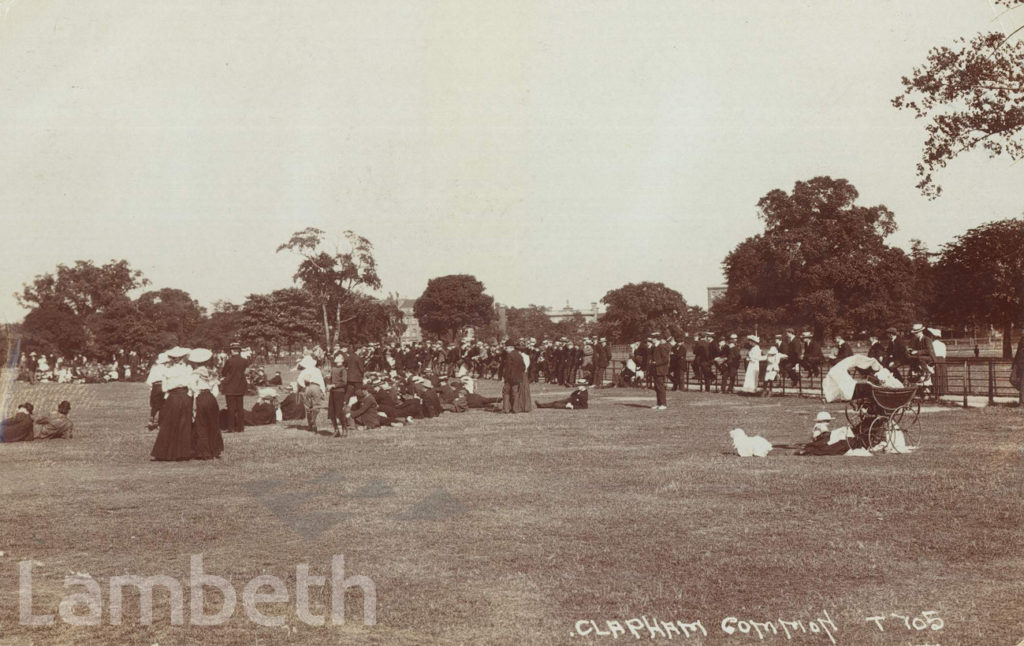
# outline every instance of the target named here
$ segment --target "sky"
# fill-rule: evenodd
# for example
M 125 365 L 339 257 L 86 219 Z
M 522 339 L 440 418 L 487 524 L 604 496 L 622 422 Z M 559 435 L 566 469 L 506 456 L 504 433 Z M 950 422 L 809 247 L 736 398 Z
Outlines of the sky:
M 914 237 L 935 249 L 975 225 L 1024 213 L 1024 167 L 980 153 L 961 156 L 937 176 L 945 194 L 930 202 L 915 187 L 925 125 L 889 103 L 901 90 L 900 78 L 924 62 L 928 49 L 974 33 L 1024 24 L 1024 9 L 1004 14 L 987 0 L 734 0 L 723 2 L 684 0 L 415 0 L 320 1 L 186 0 L 159 3 L 134 0 L 0 0 L 0 321 L 19 321 L 25 314 L 12 296 L 25 281 L 76 260 L 126 259 L 157 287 L 183 288 L 205 306 L 289 286 L 298 259 L 275 249 L 296 231 L 312 225 L 340 235 L 346 228 L 372 240 L 384 291 L 415 299 L 433 276 L 474 274 L 498 303 L 588 307 L 611 289 L 643 280 L 662 282 L 704 307 L 707 286 L 722 284 L 721 261 L 738 243 L 762 230 L 755 204 L 767 192 L 821 175 L 845 178 L 858 188 L 862 205 L 886 204 L 901 227 L 889 242 L 907 248 Z

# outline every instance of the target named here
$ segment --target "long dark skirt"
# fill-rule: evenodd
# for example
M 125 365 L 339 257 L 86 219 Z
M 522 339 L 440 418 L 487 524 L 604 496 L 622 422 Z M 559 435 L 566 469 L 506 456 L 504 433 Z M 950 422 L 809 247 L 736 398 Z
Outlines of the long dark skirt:
M 191 458 L 193 453 L 192 436 L 192 400 L 185 388 L 176 388 L 171 390 L 163 404 L 160 411 L 159 430 L 151 455 L 155 460 L 186 460 Z
M 219 405 L 216 399 L 207 389 L 197 395 L 195 401 L 195 419 L 192 425 L 192 430 L 194 454 L 197 459 L 209 459 L 219 457 L 224 447 L 219 421 Z

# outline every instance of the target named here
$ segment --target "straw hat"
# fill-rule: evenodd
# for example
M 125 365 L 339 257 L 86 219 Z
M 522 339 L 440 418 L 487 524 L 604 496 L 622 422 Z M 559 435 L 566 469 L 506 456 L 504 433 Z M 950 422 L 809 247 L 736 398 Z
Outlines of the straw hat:
M 188 352 L 188 362 L 200 364 L 205 362 L 212 358 L 212 351 L 204 348 L 198 348 Z
M 820 411 L 816 416 L 815 421 L 816 423 L 823 422 L 832 421 L 833 417 L 826 411 Z

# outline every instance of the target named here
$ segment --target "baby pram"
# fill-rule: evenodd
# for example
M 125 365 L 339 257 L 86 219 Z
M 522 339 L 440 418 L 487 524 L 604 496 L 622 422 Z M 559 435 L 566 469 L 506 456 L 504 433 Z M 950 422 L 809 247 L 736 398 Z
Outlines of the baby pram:
M 884 444 L 898 451 L 916 448 L 921 443 L 921 430 L 918 420 L 920 412 L 917 386 L 906 387 L 875 360 L 862 355 L 853 355 L 836 364 L 823 381 L 823 391 L 826 401 L 846 400 L 845 416 L 853 433 L 847 439 L 850 448 L 874 448 Z M 868 380 L 854 380 L 848 372 L 853 369 L 870 372 L 873 376 Z

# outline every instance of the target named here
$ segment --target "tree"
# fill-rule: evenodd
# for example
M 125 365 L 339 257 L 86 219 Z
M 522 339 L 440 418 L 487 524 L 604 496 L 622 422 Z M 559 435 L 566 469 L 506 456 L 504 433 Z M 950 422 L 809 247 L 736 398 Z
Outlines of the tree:
M 423 330 L 445 338 L 449 342 L 461 337 L 467 328 L 486 325 L 494 318 L 493 298 L 484 293 L 485 286 L 472 275 L 451 275 L 430 279 L 424 292 L 414 305 L 414 313 Z
M 125 297 L 108 305 L 88 318 L 87 322 L 92 338 L 90 349 L 91 353 L 108 359 L 122 349 L 134 350 L 143 356 L 154 356 L 163 349 L 179 344 L 178 335 L 161 329 L 152 318 L 143 313 L 136 302 Z
M 70 355 L 87 351 L 89 340 L 89 334 L 80 317 L 67 304 L 51 301 L 47 301 L 33 309 L 26 316 L 22 325 L 24 343 L 22 348 L 23 352 L 33 351 L 50 354 Z
M 506 332 L 508 337 L 513 339 L 526 338 L 532 338 L 541 339 L 559 336 L 557 326 L 551 319 L 547 313 L 549 308 L 531 304 L 524 308 L 517 308 L 511 307 L 506 309 Z
M 389 339 L 396 339 L 400 337 L 406 327 L 403 321 L 404 314 L 393 300 L 378 300 L 365 295 L 359 294 L 351 302 L 348 310 L 352 313 L 342 325 L 340 337 L 349 343 L 383 342 Z
M 314 342 L 318 334 L 317 308 L 310 294 L 303 289 L 295 288 L 285 288 L 266 294 L 253 294 L 248 296 L 241 310 L 241 340 L 248 345 L 265 348 L 273 346 L 290 348 Z
M 599 328 L 605 336 L 619 341 L 630 342 L 641 339 L 654 331 L 670 333 L 671 329 L 689 329 L 691 323 L 689 316 L 692 311 L 680 293 L 666 286 L 662 283 L 643 282 L 635 284 L 629 284 L 606 293 L 602 300 L 606 307 L 606 312 L 600 317 Z
M 885 245 L 884 239 L 896 229 L 894 214 L 882 205 L 867 207 L 855 205 L 859 193 L 847 180 L 818 177 L 805 182 L 797 182 L 791 194 L 776 188 L 758 201 L 760 219 L 765 223 L 765 231 L 741 242 L 723 261 L 728 291 L 712 308 L 716 324 L 744 330 L 757 325 L 771 327 L 810 325 L 820 334 L 834 330 L 863 330 L 911 320 L 916 312 L 913 263 L 902 250 Z
M 941 194 L 941 187 L 934 183 L 933 173 L 962 153 L 980 147 L 994 156 L 1005 154 L 1015 161 L 1024 157 L 1024 41 L 1010 40 L 1024 25 L 1008 36 L 998 32 L 979 34 L 969 41 L 962 38 L 952 47 L 937 47 L 929 51 L 926 65 L 914 69 L 911 76 L 902 78 L 904 92 L 892 100 L 894 108 L 912 110 L 916 117 L 926 119 L 926 138 L 921 161 L 917 164 L 918 188 L 931 199 Z M 995 0 L 1007 7 L 1023 6 L 1024 0 Z
M 954 241 L 945 245 L 935 268 L 938 286 L 939 311 L 944 312 L 948 322 L 961 323 L 972 319 L 1000 327 L 1003 331 L 1003 357 L 1010 358 L 1013 352 L 1012 337 L 1014 325 L 1020 322 L 1024 309 L 1024 219 L 1006 219 L 985 224 L 969 230 Z
M 159 290 L 146 292 L 139 296 L 136 302 L 137 309 L 142 315 L 156 330 L 166 333 L 165 337 L 169 339 L 173 335 L 172 345 L 191 343 L 193 333 L 205 317 L 205 310 L 186 291 L 173 288 L 163 288 Z
M 98 267 L 91 261 L 78 260 L 70 267 L 59 263 L 55 276 L 49 273 L 36 276 L 31 284 L 25 284 L 21 293 L 15 295 L 21 305 L 28 308 L 38 307 L 45 304 L 62 305 L 76 316 L 85 318 L 106 306 L 124 297 L 131 291 L 149 283 L 138 270 L 132 269 L 126 260 L 113 261 Z
M 225 301 L 218 301 L 213 304 L 213 312 L 207 317 L 203 319 L 193 331 L 191 337 L 195 345 L 218 351 L 226 349 L 232 341 L 238 340 L 243 323 L 243 314 L 241 306 Z
M 314 305 L 321 312 L 325 346 L 329 348 L 337 344 L 342 326 L 359 315 L 348 310 L 360 287 L 380 288 L 381 282 L 377 274 L 370 241 L 347 230 L 342 233 L 346 243 L 328 241 L 326 232 L 317 228 L 309 227 L 292 235 L 289 241 L 279 246 L 276 251 L 286 250 L 298 254 L 302 259 L 293 278 L 312 298 Z M 343 311 L 348 316 L 343 319 Z

